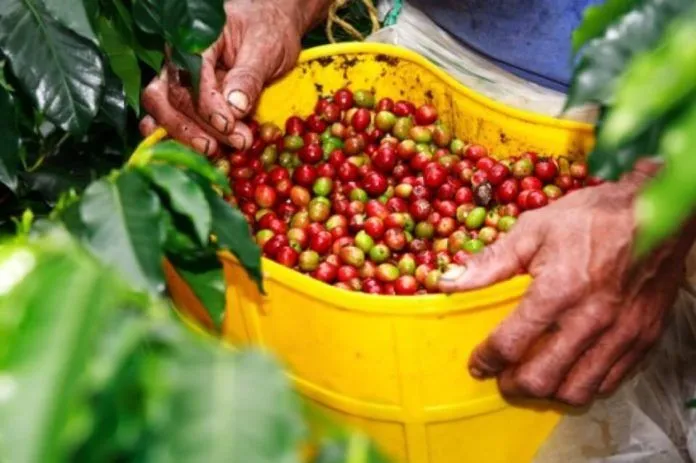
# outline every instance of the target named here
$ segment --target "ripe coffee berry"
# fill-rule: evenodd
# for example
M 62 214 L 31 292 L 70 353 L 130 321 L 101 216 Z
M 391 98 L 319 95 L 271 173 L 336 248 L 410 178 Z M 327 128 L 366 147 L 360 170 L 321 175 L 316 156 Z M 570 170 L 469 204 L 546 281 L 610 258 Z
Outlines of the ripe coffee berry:
M 366 174 L 362 182 L 363 187 L 368 194 L 372 196 L 378 196 L 382 194 L 386 191 L 388 184 L 387 179 L 381 174 L 373 171 Z
M 547 183 L 553 181 L 557 174 L 558 170 L 555 163 L 549 160 L 541 160 L 535 165 L 534 169 L 534 173 L 536 177 L 541 181 Z

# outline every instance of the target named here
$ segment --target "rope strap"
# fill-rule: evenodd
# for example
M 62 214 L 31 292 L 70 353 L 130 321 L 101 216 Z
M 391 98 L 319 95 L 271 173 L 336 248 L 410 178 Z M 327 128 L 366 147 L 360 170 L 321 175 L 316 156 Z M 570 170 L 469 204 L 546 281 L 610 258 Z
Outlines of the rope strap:
M 363 41 L 365 38 L 356 28 L 346 21 L 339 17 L 338 12 L 342 8 L 346 7 L 350 0 L 335 0 L 331 6 L 328 13 L 328 19 L 326 25 L 326 35 L 331 43 L 336 43 L 336 39 L 333 33 L 334 24 L 340 27 L 356 41 Z M 372 24 L 372 33 L 376 32 L 380 27 L 378 11 L 374 5 L 373 0 L 355 0 L 362 1 L 366 8 Z

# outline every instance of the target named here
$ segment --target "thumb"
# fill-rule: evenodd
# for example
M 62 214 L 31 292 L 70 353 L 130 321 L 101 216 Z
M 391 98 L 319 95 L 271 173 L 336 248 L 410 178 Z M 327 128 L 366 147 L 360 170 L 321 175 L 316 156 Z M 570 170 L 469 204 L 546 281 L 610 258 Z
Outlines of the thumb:
M 539 246 L 539 235 L 531 230 L 522 230 L 523 221 L 520 221 L 513 231 L 500 240 L 485 248 L 482 253 L 471 256 L 464 267 L 456 267 L 443 274 L 439 284 L 440 290 L 446 293 L 471 290 L 488 286 L 511 278 L 528 267 Z
M 269 66 L 273 65 L 265 55 L 258 50 L 252 51 L 249 46 L 245 44 L 241 48 L 235 60 L 234 66 L 227 72 L 222 83 L 222 90 L 233 112 L 239 119 L 248 115 L 255 104 L 261 92 L 266 81 L 270 76 Z

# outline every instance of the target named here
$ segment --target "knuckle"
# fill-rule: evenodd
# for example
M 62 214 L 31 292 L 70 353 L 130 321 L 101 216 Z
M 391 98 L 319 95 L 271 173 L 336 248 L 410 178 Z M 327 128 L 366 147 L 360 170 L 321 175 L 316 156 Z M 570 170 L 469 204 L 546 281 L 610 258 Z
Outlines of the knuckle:
M 169 101 L 172 106 L 176 108 L 182 108 L 186 106 L 190 103 L 189 95 L 182 89 L 176 88 L 169 91 Z
M 505 362 L 510 363 L 518 361 L 520 357 L 518 346 L 515 340 L 506 335 L 503 331 L 497 330 L 491 334 L 489 345 L 492 352 L 498 357 Z
M 619 323 L 616 329 L 616 338 L 617 342 L 623 344 L 623 345 L 630 344 L 637 342 L 640 335 L 640 330 L 638 326 L 634 323 Z
M 547 378 L 536 374 L 522 373 L 516 377 L 515 381 L 518 388 L 524 395 L 536 398 L 548 398 L 555 392 L 553 383 Z
M 613 325 L 614 319 L 613 311 L 609 308 L 603 305 L 590 305 L 584 310 L 584 315 L 589 328 L 598 331 L 606 330 L 608 328 Z
M 575 407 L 582 407 L 588 405 L 591 400 L 591 396 L 583 391 L 570 391 L 568 392 L 563 392 L 556 394 L 555 399 L 565 404 Z

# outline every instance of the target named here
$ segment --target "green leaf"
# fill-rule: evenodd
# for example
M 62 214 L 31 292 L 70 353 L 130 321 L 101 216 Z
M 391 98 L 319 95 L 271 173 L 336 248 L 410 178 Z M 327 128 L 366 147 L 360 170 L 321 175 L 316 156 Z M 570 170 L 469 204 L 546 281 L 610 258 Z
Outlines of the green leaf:
M 193 261 L 187 261 L 176 255 L 172 255 L 169 260 L 174 266 L 178 274 L 188 285 L 207 311 L 219 331 L 222 324 L 225 313 L 225 291 L 226 287 L 222 267 L 216 255 L 213 254 Z
M 116 28 L 126 42 L 135 52 L 140 59 L 157 72 L 160 70 L 164 56 L 162 52 L 164 48 L 163 43 L 157 42 L 153 44 L 150 37 L 140 37 L 135 28 L 133 19 L 130 12 L 120 0 L 110 0 L 115 10 L 114 19 Z
M 140 169 L 156 186 L 166 194 L 174 211 L 187 217 L 193 225 L 200 244 L 204 245 L 208 243 L 212 220 L 210 208 L 203 192 L 196 182 L 175 166 L 164 164 L 144 166 Z
M 161 23 L 167 39 L 174 47 L 188 53 L 199 53 L 205 50 L 217 40 L 221 33 L 226 20 L 224 8 L 224 0 L 161 0 L 163 4 L 162 10 Z
M 590 153 L 588 160 L 589 169 L 592 175 L 609 180 L 618 180 L 623 173 L 631 170 L 639 158 L 657 156 L 662 131 L 671 121 L 673 116 L 666 116 L 617 150 L 607 151 L 598 146 Z M 606 107 L 601 113 L 596 129 L 597 132 L 601 132 L 607 112 Z
M 237 257 L 249 275 L 257 284 L 259 290 L 263 293 L 263 277 L 261 269 L 261 251 L 252 238 L 248 224 L 242 214 L 225 201 L 206 184 L 204 180 L 200 178 L 199 183 L 203 187 L 211 209 L 213 219 L 212 228 L 213 232 L 216 236 L 219 248 L 228 250 Z
M 611 150 L 619 148 L 636 134 L 643 131 L 656 120 L 671 111 L 696 90 L 696 79 L 693 71 L 696 67 L 696 14 L 691 14 L 675 22 L 656 49 L 636 59 L 630 66 L 617 91 L 616 103 L 608 115 L 604 126 L 599 134 L 598 145 L 602 150 Z
M 200 85 L 200 75 L 202 63 L 202 57 L 199 55 L 187 53 L 175 48 L 171 51 L 171 58 L 173 63 L 189 72 L 194 91 L 194 94 L 197 98 Z
M 134 109 L 137 116 L 140 112 L 140 101 L 141 73 L 137 58 L 135 53 L 125 40 L 114 27 L 113 23 L 104 17 L 100 17 L 98 23 L 98 28 L 101 44 L 108 58 L 110 66 L 113 71 L 121 80 L 123 84 L 129 105 Z
M 115 128 L 121 137 L 125 136 L 127 119 L 126 102 L 126 96 L 121 80 L 110 70 L 105 71 L 105 85 L 100 110 L 97 117 L 102 119 Z
M 205 157 L 189 148 L 175 141 L 169 140 L 156 144 L 146 149 L 140 153 L 136 152 L 133 156 L 131 162 L 136 165 L 144 165 L 148 163 L 164 163 L 186 168 L 195 173 L 205 178 L 210 182 L 220 188 L 227 194 L 231 191 L 227 177 L 210 163 Z
M 585 44 L 591 40 L 604 34 L 608 27 L 637 5 L 638 0 L 608 0 L 601 4 L 590 6 L 584 10 L 582 22 L 573 32 L 572 37 L 573 50 L 576 52 Z
M 636 205 L 636 215 L 638 227 L 638 234 L 636 238 L 635 251 L 638 256 L 645 256 L 660 243 L 677 232 L 694 211 L 696 204 L 696 157 L 693 152 L 696 147 L 696 98 L 691 98 L 689 111 L 673 123 L 665 130 L 661 142 L 661 152 L 665 157 L 666 164 L 656 179 L 651 182 L 641 194 Z
M 11 190 L 15 191 L 17 187 L 17 169 L 19 165 L 19 156 L 20 136 L 16 120 L 16 112 L 13 97 L 6 88 L 0 86 L 0 128 L 0 139 L 3 143 L 0 147 L 0 184 L 3 184 Z
M 80 205 L 80 215 L 86 231 L 83 240 L 94 254 L 107 264 L 118 269 L 125 278 L 138 288 L 146 287 L 155 292 L 161 292 L 164 288 L 162 265 L 163 253 L 160 229 L 161 205 L 157 196 L 139 174 L 132 172 L 124 172 L 117 176 L 115 180 L 103 179 L 91 184 L 86 190 Z
M 164 42 L 159 40 L 155 40 L 141 39 L 136 36 L 134 40 L 134 49 L 139 59 L 149 66 L 153 70 L 158 73 L 161 70 L 164 57 L 162 50 L 164 49 Z
M 89 20 L 85 6 L 84 1 L 66 0 L 42 0 L 46 8 L 51 15 L 61 23 L 79 35 L 97 44 L 97 40 Z
M 77 133 L 85 132 L 99 108 L 104 79 L 101 58 L 95 46 L 87 40 L 78 36 L 50 16 L 42 4 L 34 0 L 4 0 L 0 17 L 0 48 L 10 63 L 14 74 L 20 82 L 25 92 L 30 95 L 36 106 L 52 122 L 66 131 Z
M 162 19 L 163 15 L 162 11 L 164 7 L 164 1 L 158 0 L 134 0 L 133 7 L 133 15 L 136 24 L 144 33 L 156 35 L 162 33 Z
M 73 410 L 86 404 L 82 376 L 94 347 L 108 323 L 107 315 L 123 290 L 110 273 L 105 272 L 68 241 L 43 243 L 39 247 L 13 246 L 0 253 L 0 265 L 4 268 L 3 279 L 13 284 L 3 286 L 5 290 L 0 297 L 0 331 L 3 341 L 0 351 L 0 374 L 4 391 L 0 406 L 0 429 L 2 454 L 17 463 L 66 461 L 61 439 L 64 435 L 66 421 Z
M 289 381 L 277 363 L 262 353 L 251 351 L 236 355 L 222 349 L 189 349 L 177 352 L 176 360 L 167 371 L 173 385 L 172 407 L 166 442 L 161 450 L 163 454 L 176 455 L 176 460 L 180 463 L 216 462 L 299 463 L 301 440 L 305 432 L 297 399 L 290 387 Z
M 627 66 L 635 56 L 654 47 L 662 36 L 666 26 L 675 18 L 692 8 L 693 0 L 642 0 L 637 4 L 635 9 L 608 28 L 602 36 L 593 40 L 583 49 L 575 66 L 566 104 L 567 108 L 588 103 L 612 104 L 618 79 L 625 71 Z

